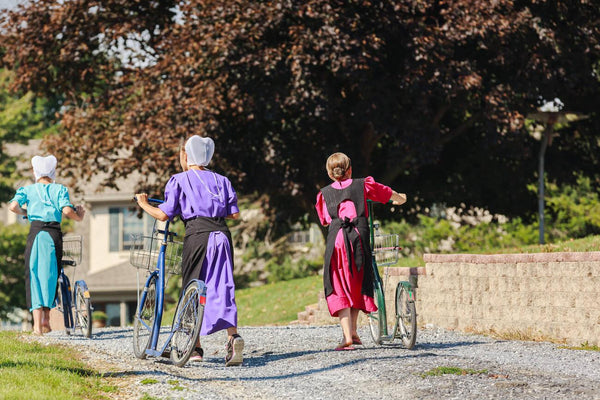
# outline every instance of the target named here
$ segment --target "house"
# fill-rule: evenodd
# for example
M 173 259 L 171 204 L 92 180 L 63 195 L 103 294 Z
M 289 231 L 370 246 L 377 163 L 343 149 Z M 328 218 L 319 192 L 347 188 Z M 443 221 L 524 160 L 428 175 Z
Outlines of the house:
M 81 187 L 81 195 L 70 189 L 71 201 L 75 204 L 83 204 L 87 212 L 83 221 L 74 224 L 74 234 L 81 235 L 83 239 L 81 264 L 75 268 L 68 268 L 67 273 L 72 282 L 81 279 L 85 280 L 90 290 L 93 310 L 103 310 L 108 316 L 107 326 L 125 326 L 131 323 L 137 302 L 138 278 L 143 280 L 146 275 L 145 271 L 138 271 L 128 263 L 131 245 L 131 233 L 150 233 L 154 220 L 146 214 L 139 218 L 133 199 L 133 190 L 138 177 L 133 175 L 116 183 L 117 189 L 100 189 L 99 184 L 104 177 L 97 176 Z M 39 151 L 41 140 L 31 140 L 28 145 L 9 144 L 4 146 L 7 153 L 21 158 L 18 167 L 25 176 L 32 176 L 18 183 L 16 187 L 33 183 L 30 159 L 37 154 L 45 155 Z M 16 223 L 25 224 L 29 222 L 8 211 L 8 204 L 3 204 L 0 213 L 0 222 L 7 224 Z M 61 183 L 60 159 L 57 168 L 57 182 Z

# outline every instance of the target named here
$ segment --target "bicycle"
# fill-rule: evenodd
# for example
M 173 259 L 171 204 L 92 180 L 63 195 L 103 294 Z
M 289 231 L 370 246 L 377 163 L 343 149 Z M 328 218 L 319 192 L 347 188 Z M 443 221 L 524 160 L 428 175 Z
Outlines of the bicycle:
M 399 256 L 399 238 L 397 234 L 380 235 L 378 231 L 379 226 L 373 222 L 373 201 L 368 201 L 370 236 L 374 277 L 374 295 L 378 310 L 368 314 L 371 336 L 376 345 L 381 345 L 384 341 L 393 342 L 397 337 L 407 349 L 412 349 L 416 343 L 417 327 L 417 318 L 414 288 L 410 282 L 402 281 L 397 284 L 395 295 L 395 321 L 392 333 L 388 335 L 388 325 L 385 298 L 385 285 L 382 281 L 378 266 L 388 266 L 397 263 Z
M 181 367 L 186 364 L 195 348 L 199 335 L 204 313 L 204 306 L 206 302 L 206 286 L 202 280 L 193 280 L 184 288 L 177 304 L 172 324 L 168 336 L 163 344 L 159 346 L 159 340 L 164 304 L 165 289 L 169 275 L 180 274 L 181 270 L 182 251 L 183 243 L 173 240 L 177 233 L 169 231 L 170 220 L 166 221 L 163 229 L 159 229 L 155 220 L 151 235 L 138 234 L 133 236 L 133 245 L 130 251 L 130 264 L 140 270 L 147 270 L 149 273 L 142 292 L 138 289 L 138 301 L 134 320 L 133 347 L 135 356 L 140 359 L 145 359 L 149 356 L 158 357 L 170 357 L 174 364 Z M 164 201 L 148 198 L 149 203 L 159 204 Z
M 84 280 L 77 280 L 72 291 L 70 281 L 65 271 L 65 267 L 76 267 L 81 261 L 82 237 L 77 235 L 63 237 L 63 253 L 60 271 L 58 278 L 56 302 L 58 310 L 63 314 L 64 325 L 67 335 L 74 334 L 79 328 L 85 337 L 90 338 L 92 334 L 92 327 L 91 318 L 93 308 L 91 302 L 91 297 L 87 285 Z M 73 279 L 75 276 L 75 272 L 73 272 Z

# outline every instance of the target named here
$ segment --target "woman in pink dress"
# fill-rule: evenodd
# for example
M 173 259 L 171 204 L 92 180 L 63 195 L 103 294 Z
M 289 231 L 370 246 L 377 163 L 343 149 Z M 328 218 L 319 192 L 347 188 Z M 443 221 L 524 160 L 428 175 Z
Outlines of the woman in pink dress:
M 328 159 L 326 164 L 327 172 L 333 183 L 322 189 L 317 196 L 316 208 L 321 224 L 329 227 L 324 258 L 324 290 L 330 314 L 339 318 L 344 338 L 335 350 L 354 350 L 353 344 L 362 344 L 357 332 L 357 320 L 360 309 L 366 313 L 377 311 L 373 296 L 373 270 L 369 237 L 369 233 L 367 199 L 384 203 L 392 200 L 393 204 L 399 205 L 406 202 L 406 195 L 394 191 L 389 187 L 378 183 L 371 177 L 352 179 L 351 159 L 342 153 L 334 153 Z

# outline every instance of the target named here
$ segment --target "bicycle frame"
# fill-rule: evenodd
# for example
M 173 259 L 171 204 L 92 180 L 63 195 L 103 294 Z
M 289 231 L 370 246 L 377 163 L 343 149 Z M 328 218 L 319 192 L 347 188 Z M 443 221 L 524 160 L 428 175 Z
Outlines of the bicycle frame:
M 374 285 L 374 294 L 376 303 L 378 307 L 377 316 L 372 315 L 368 318 L 372 318 L 377 322 L 379 330 L 379 337 L 376 343 L 379 344 L 384 341 L 392 341 L 398 337 L 403 338 L 403 336 L 398 336 L 400 330 L 400 335 L 405 335 L 404 326 L 400 324 L 400 320 L 397 309 L 396 314 L 395 323 L 391 334 L 388 333 L 387 314 L 383 281 L 379 272 L 375 252 L 375 232 L 373 218 L 373 201 L 368 200 L 369 223 L 370 235 L 370 240 L 372 252 L 372 258 Z M 396 288 L 396 301 L 401 290 L 406 291 L 409 297 L 409 301 L 414 303 L 414 289 L 411 283 L 407 281 L 400 281 Z M 414 337 L 411 343 L 408 348 L 412 348 L 414 344 Z
M 160 332 L 164 309 L 166 272 L 166 253 L 168 243 L 175 233 L 169 232 L 170 220 L 167 220 L 163 229 L 153 228 L 153 235 L 157 232 L 162 235 L 156 265 L 156 269 L 152 271 L 146 280 L 143 292 L 138 303 L 138 308 L 135 317 L 151 335 L 148 343 L 148 347 L 143 352 L 150 356 L 159 357 L 168 353 L 167 349 L 169 348 L 172 338 L 178 331 L 182 324 L 180 319 L 176 313 L 172 327 L 163 345 L 158 349 Z M 154 310 L 154 319 L 151 327 L 140 317 L 148 294 L 148 287 L 153 279 L 156 279 L 156 288 Z M 200 304 L 204 306 L 206 299 L 206 287 L 202 281 L 196 280 L 192 282 L 198 282 L 200 290 Z M 151 202 L 158 203 L 162 203 L 162 200 L 152 199 L 147 199 Z M 182 292 L 178 304 L 181 302 L 186 288 L 182 288 Z M 189 300 L 183 306 L 183 308 L 190 304 Z
M 152 327 L 148 327 L 140 317 L 140 321 L 147 329 L 151 330 L 151 337 L 149 347 L 145 350 L 146 354 L 153 356 L 161 356 L 168 346 L 175 330 L 172 329 L 170 334 L 162 348 L 157 350 L 159 336 L 163 313 L 164 297 L 165 275 L 165 255 L 169 234 L 169 226 L 170 222 L 168 219 L 163 230 L 156 230 L 164 235 L 160 246 L 156 270 L 152 272 L 146 281 L 144 293 L 142 295 L 139 306 L 141 307 L 144 303 L 147 293 L 146 289 L 153 276 L 157 276 L 156 291 L 156 299 L 154 313 L 155 316 Z M 140 309 L 136 315 L 136 318 L 139 318 Z
M 368 205 L 369 221 L 371 252 L 372 261 L 374 276 L 374 285 L 380 289 L 375 291 L 374 293 L 377 297 L 376 301 L 378 305 L 380 318 L 383 324 L 380 323 L 381 332 L 383 337 L 388 336 L 387 327 L 387 315 L 385 306 L 383 307 L 379 307 L 380 304 L 385 304 L 385 300 L 383 284 L 378 268 L 374 251 L 373 252 L 375 241 L 375 235 L 373 217 L 373 201 L 367 199 Z

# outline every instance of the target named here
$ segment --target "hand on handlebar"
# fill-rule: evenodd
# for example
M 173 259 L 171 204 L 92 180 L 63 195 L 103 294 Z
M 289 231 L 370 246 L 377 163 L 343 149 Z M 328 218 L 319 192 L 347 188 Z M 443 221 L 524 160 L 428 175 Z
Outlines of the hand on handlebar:
M 407 202 L 407 198 L 406 194 L 402 193 L 393 192 L 391 199 L 393 205 L 401 205 Z
M 148 194 L 146 193 L 139 193 L 134 196 L 134 199 L 139 205 L 148 203 Z
M 81 205 L 79 205 L 75 207 L 75 213 L 81 218 L 83 218 L 85 214 L 85 210 L 83 206 Z

